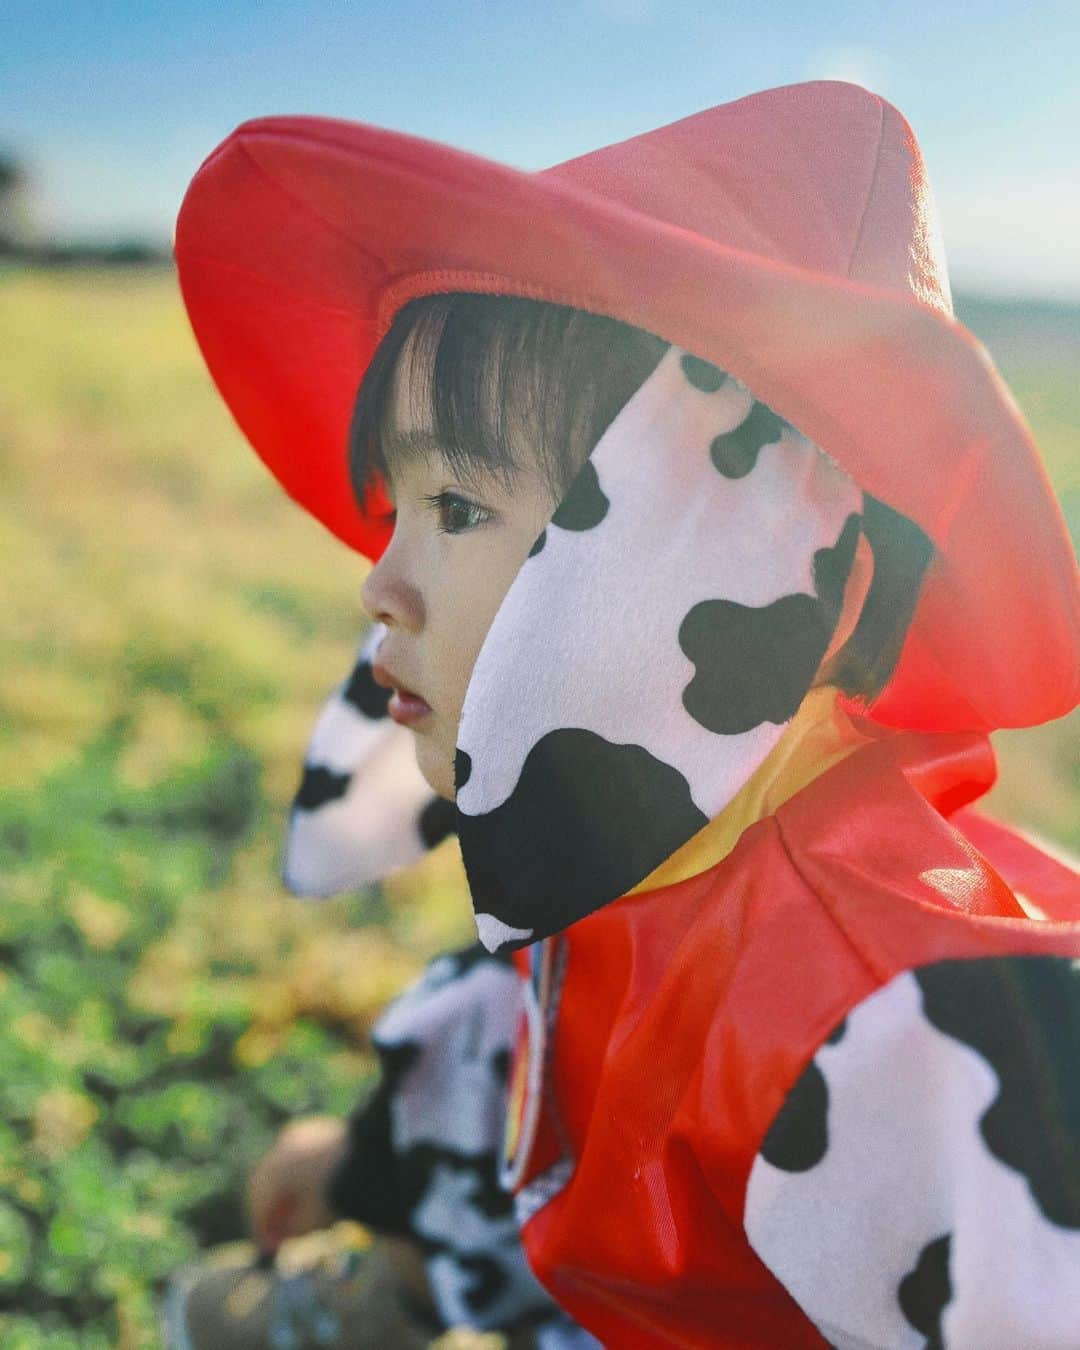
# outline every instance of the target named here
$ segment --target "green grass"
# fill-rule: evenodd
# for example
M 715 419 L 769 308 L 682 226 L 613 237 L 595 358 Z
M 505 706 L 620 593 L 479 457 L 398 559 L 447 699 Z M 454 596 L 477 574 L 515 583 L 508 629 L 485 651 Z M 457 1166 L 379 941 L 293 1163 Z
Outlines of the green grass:
M 166 1274 L 200 1247 L 241 1233 L 243 1176 L 283 1120 L 298 1113 L 349 1110 L 373 1069 L 366 1047 L 371 1019 L 429 955 L 471 934 L 457 861 L 447 849 L 378 906 L 368 894 L 306 907 L 284 892 L 276 879 L 283 824 L 316 708 L 349 666 L 360 629 L 362 565 L 288 503 L 243 443 L 207 381 L 169 273 L 0 274 L 0 334 L 6 361 L 0 400 L 0 552 L 5 560 L 0 687 L 0 1196 L 0 1343 L 55 1346 L 74 1327 L 81 1345 L 154 1346 L 153 1294 Z
M 287 500 L 242 441 L 204 374 L 170 272 L 32 272 L 0 272 L 0 338 L 5 364 L 0 394 L 0 555 L 5 559 L 0 701 L 0 1341 L 6 1346 L 154 1346 L 153 1296 L 165 1274 L 202 1245 L 239 1234 L 243 1175 L 283 1119 L 300 1112 L 348 1110 L 372 1071 L 365 1038 L 376 1012 L 428 955 L 471 935 L 468 905 L 452 847 L 391 887 L 385 907 L 370 893 L 312 906 L 299 905 L 276 881 L 283 822 L 316 708 L 349 664 L 362 620 L 358 596 L 365 568 Z M 971 302 L 969 321 L 995 354 L 1033 425 L 1071 521 L 1080 523 L 1080 395 L 1075 380 L 1078 314 Z M 1004 779 L 989 800 L 997 812 L 1080 849 L 1077 716 L 1046 727 L 999 737 Z

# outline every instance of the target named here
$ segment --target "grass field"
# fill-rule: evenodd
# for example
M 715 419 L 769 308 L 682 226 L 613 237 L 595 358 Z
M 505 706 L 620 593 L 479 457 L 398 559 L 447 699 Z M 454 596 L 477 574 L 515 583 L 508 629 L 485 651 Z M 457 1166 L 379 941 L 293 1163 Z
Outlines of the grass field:
M 348 667 L 360 628 L 363 566 L 286 500 L 240 439 L 201 367 L 170 272 L 51 273 L 0 272 L 0 343 L 6 356 L 0 390 L 0 557 L 4 557 L 0 721 L 0 1342 L 5 1346 L 154 1346 L 153 1296 L 165 1274 L 201 1246 L 240 1233 L 242 1178 L 282 1120 L 299 1112 L 348 1110 L 372 1071 L 365 1040 L 373 1015 L 428 955 L 472 935 L 458 861 L 451 846 L 387 889 L 306 907 L 285 894 L 275 878 L 284 818 L 316 707 Z M 995 355 L 1034 428 L 1074 531 L 1080 532 L 1080 311 L 964 301 L 958 309 Z M 990 809 L 1080 850 L 1079 720 L 1073 718 L 997 739 L 1003 770 Z

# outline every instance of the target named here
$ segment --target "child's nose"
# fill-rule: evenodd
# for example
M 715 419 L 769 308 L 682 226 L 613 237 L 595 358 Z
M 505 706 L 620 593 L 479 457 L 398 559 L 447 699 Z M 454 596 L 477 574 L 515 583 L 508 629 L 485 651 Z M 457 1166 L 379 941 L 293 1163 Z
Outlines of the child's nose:
M 382 557 L 371 569 L 361 588 L 361 604 L 373 621 L 415 632 L 422 627 L 424 614 L 421 596 L 415 585 L 402 575 L 393 558 L 393 540 Z

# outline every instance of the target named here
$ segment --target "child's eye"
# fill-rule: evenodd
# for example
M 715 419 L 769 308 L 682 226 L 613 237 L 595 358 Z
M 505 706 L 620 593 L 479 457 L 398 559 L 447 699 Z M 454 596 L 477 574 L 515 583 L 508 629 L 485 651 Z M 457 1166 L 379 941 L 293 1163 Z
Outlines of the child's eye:
M 462 533 L 472 529 L 490 519 L 492 514 L 488 509 L 455 493 L 445 491 L 423 498 L 437 510 L 440 532 L 451 534 Z

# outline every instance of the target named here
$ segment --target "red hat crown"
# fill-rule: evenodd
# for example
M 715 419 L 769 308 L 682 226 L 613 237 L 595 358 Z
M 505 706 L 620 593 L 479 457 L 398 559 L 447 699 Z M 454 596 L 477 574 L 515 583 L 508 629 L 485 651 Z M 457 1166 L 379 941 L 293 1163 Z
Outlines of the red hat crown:
M 726 246 L 819 273 L 912 293 L 923 302 L 951 314 L 951 297 L 933 195 L 914 132 L 896 109 L 856 85 L 825 81 L 769 91 L 725 104 L 544 170 L 540 176 L 559 179 Z

